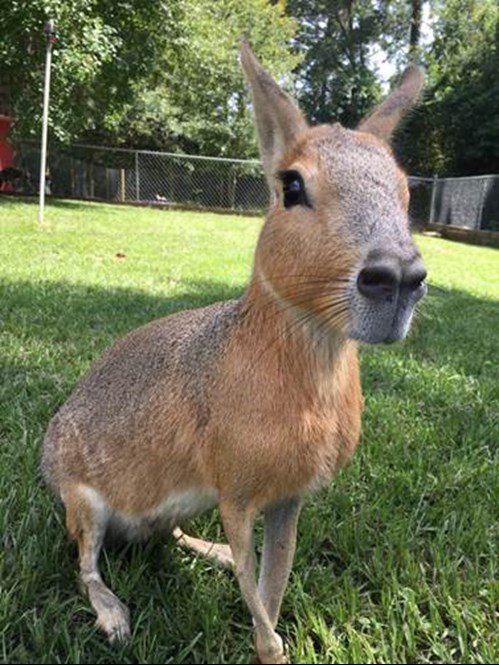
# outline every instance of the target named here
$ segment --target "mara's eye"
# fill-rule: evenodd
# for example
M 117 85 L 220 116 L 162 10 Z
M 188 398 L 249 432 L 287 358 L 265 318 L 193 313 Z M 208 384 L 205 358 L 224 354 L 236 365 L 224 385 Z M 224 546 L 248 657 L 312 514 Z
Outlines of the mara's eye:
M 303 205 L 311 207 L 307 197 L 305 188 L 301 174 L 297 171 L 292 170 L 288 171 L 281 171 L 279 174 L 283 187 L 283 199 L 285 208 L 289 208 L 298 205 Z

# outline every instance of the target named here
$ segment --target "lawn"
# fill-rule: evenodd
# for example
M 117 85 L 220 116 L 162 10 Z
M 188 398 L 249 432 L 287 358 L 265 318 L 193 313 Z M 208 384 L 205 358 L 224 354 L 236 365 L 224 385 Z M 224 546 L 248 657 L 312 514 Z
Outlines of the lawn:
M 38 475 L 39 448 L 49 419 L 90 363 L 115 339 L 146 321 L 184 309 L 238 296 L 247 282 L 260 219 L 70 202 L 51 204 L 43 227 L 36 225 L 36 205 L 0 198 L 0 662 L 11 663 L 247 663 L 252 656 L 250 619 L 232 574 L 160 541 L 103 554 L 102 570 L 111 587 L 131 608 L 133 637 L 130 646 L 113 650 L 93 627 L 93 612 L 78 591 L 75 550 L 65 535 L 63 514 Z M 280 631 L 289 646 L 292 663 L 495 663 L 499 658 L 499 576 L 499 250 L 468 246 L 420 236 L 417 240 L 429 270 L 430 290 L 408 340 L 400 345 L 362 349 L 363 384 L 366 401 L 362 444 L 356 457 L 328 489 L 309 501 L 301 517 L 297 556 L 281 616 Z M 190 530 L 214 538 L 221 536 L 217 513 L 197 520 Z

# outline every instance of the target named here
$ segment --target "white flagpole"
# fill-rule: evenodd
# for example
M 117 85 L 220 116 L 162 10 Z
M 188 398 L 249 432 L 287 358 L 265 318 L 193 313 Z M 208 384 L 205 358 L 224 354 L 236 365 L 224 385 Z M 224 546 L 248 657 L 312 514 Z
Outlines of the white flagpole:
M 47 36 L 47 44 L 44 87 L 43 108 L 42 131 L 41 154 L 39 189 L 39 207 L 38 218 L 39 224 L 43 222 L 44 215 L 45 193 L 46 163 L 48 126 L 49 99 L 51 67 L 52 46 L 56 39 L 54 22 L 51 20 L 47 22 L 44 31 Z

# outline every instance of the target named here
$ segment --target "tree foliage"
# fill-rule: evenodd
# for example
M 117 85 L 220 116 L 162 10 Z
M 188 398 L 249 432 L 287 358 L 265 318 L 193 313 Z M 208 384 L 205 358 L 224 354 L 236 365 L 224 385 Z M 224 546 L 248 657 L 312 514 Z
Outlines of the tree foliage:
M 48 18 L 55 19 L 59 37 L 59 41 L 53 52 L 51 102 L 52 128 L 59 138 L 75 136 L 98 123 L 100 107 L 107 104 L 94 93 L 94 83 L 102 73 L 104 65 L 117 57 L 122 40 L 116 28 L 106 24 L 96 10 L 96 1 L 76 0 L 68 3 L 63 0 L 14 0 L 1 9 L 0 16 L 0 33 L 6 37 L 0 40 L 0 80 L 7 89 L 12 114 L 15 118 L 17 131 L 25 136 L 39 131 L 42 110 L 41 105 L 43 85 L 46 41 L 42 30 Z
M 161 73 L 157 78 L 157 85 L 152 87 L 144 80 L 138 82 L 134 101 L 121 121 L 121 126 L 128 135 L 136 137 L 133 143 L 139 143 L 144 136 L 150 136 L 155 143 L 174 149 L 179 146 L 188 152 L 238 156 L 255 156 L 257 152 L 251 117 L 248 112 L 248 97 L 237 55 L 241 35 L 248 36 L 254 49 L 268 69 L 276 76 L 289 83 L 289 75 L 298 58 L 290 53 L 289 42 L 295 30 L 295 22 L 284 14 L 283 3 L 272 4 L 265 0 L 224 0 L 216 3 L 209 0 L 178 0 L 177 8 L 176 35 L 171 39 L 162 59 Z
M 497 112 L 499 95 L 499 6 L 496 0 L 448 0 L 435 4 L 436 15 L 434 25 L 434 39 L 427 57 L 429 78 L 424 102 L 411 118 L 405 132 L 404 141 L 413 146 L 410 167 L 412 171 L 423 174 L 460 175 L 499 172 L 499 116 Z
M 0 80 L 8 89 L 18 134 L 24 136 L 39 133 L 45 54 L 45 41 L 42 30 L 46 19 L 54 18 L 60 39 L 53 50 L 50 131 L 61 140 L 87 139 L 211 153 L 254 154 L 255 146 L 243 91 L 244 85 L 237 61 L 238 38 L 246 31 L 257 53 L 276 76 L 286 77 L 296 62 L 287 45 L 295 30 L 295 22 L 284 14 L 282 2 L 270 4 L 267 0 L 220 0 L 214 3 L 209 0 L 177 0 L 173 2 L 152 2 L 145 0 L 23 0 L 13 0 L 0 12 L 0 33 L 9 37 L 0 41 Z
M 410 6 L 405 0 L 288 0 L 288 12 L 298 20 L 300 28 L 295 41 L 295 47 L 304 56 L 296 72 L 298 96 L 309 117 L 319 122 L 337 120 L 348 126 L 354 126 L 369 111 L 380 96 L 380 79 L 373 56 L 381 51 L 387 56 L 395 57 L 406 44 L 410 18 Z
M 239 37 L 245 33 L 268 69 L 294 92 L 308 117 L 317 122 L 339 121 L 353 127 L 380 97 L 383 77 L 378 65 L 383 58 L 401 67 L 410 59 L 423 58 L 428 66 L 428 82 L 424 102 L 415 110 L 397 140 L 411 173 L 467 174 L 499 171 L 499 76 L 499 6 L 497 0 L 216 0 L 182 0 L 153 2 L 145 0 L 10 0 L 0 11 L 0 92 L 8 91 L 18 136 L 39 135 L 45 54 L 44 22 L 51 17 L 57 22 L 59 41 L 53 51 L 50 134 L 64 141 L 77 140 L 218 155 L 246 157 L 257 155 L 246 91 L 237 58 Z M 427 7 L 431 7 L 433 32 L 430 42 L 419 42 Z

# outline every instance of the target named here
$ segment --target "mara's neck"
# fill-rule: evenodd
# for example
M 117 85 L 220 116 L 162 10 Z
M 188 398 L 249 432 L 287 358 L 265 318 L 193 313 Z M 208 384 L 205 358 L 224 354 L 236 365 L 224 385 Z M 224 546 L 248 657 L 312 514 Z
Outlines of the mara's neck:
M 249 336 L 251 345 L 260 359 L 259 364 L 275 369 L 276 365 L 280 372 L 312 386 L 321 383 L 324 378 L 332 379 L 338 370 L 342 372 L 342 367 L 352 353 L 356 354 L 356 344 L 346 338 L 342 332 L 335 330 L 318 316 L 302 308 L 295 307 L 281 298 L 268 283 L 254 275 L 246 292 L 241 300 L 245 334 Z

